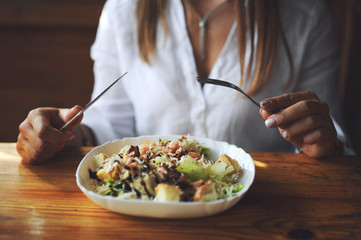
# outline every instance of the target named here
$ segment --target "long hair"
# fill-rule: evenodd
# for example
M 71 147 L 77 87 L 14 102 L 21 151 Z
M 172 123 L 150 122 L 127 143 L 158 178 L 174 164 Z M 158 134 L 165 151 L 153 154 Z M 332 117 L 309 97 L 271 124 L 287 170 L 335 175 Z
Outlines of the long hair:
M 270 75 L 279 43 L 279 39 L 284 44 L 290 67 L 290 75 L 287 83 L 283 88 L 288 88 L 293 76 L 293 64 L 291 54 L 282 29 L 278 8 L 277 0 L 251 0 L 247 1 L 247 8 L 245 5 L 246 0 L 236 0 L 237 20 L 238 47 L 241 70 L 241 77 L 239 85 L 241 86 L 248 81 L 252 82 L 247 94 L 253 95 L 257 94 L 263 87 L 266 83 Z M 138 0 L 137 13 L 138 27 L 137 31 L 138 37 L 138 45 L 141 58 L 146 62 L 150 63 L 151 57 L 155 55 L 157 26 L 159 18 L 161 20 L 163 29 L 167 34 L 167 29 L 165 15 L 165 9 L 167 4 L 167 0 Z M 247 43 L 247 30 L 251 43 L 251 52 L 249 62 L 246 70 L 245 50 Z M 250 80 L 254 66 L 253 78 Z M 257 40 L 257 44 L 254 48 L 254 43 Z M 255 59 L 255 65 L 252 64 Z M 257 32 L 257 39 L 255 38 Z

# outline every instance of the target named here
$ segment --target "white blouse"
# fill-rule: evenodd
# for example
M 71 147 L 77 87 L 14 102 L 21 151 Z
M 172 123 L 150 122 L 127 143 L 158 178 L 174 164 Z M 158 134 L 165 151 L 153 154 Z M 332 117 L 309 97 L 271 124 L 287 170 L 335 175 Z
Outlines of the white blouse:
M 168 34 L 164 35 L 163 28 L 159 25 L 156 45 L 157 53 L 150 65 L 142 61 L 139 55 L 137 43 L 137 24 L 135 12 L 137 1 L 131 0 L 108 0 L 103 9 L 95 42 L 91 49 L 91 56 L 94 61 L 95 82 L 92 98 L 96 96 L 125 71 L 129 73 L 85 113 L 83 122 L 93 130 L 99 144 L 112 140 L 130 136 L 164 134 L 185 134 L 225 141 L 238 145 L 247 151 L 269 151 L 290 152 L 296 149 L 281 137 L 277 129 L 266 128 L 258 108 L 236 91 L 228 88 L 207 84 L 202 88 L 196 79 L 197 71 L 191 43 L 187 31 L 184 10 L 181 0 L 169 0 L 166 14 Z M 256 101 L 290 92 L 313 90 L 320 99 L 328 103 L 333 117 L 337 122 L 341 121 L 340 103 L 337 95 L 335 78 L 339 60 L 330 16 L 323 1 L 313 1 L 283 0 L 281 4 L 281 20 L 284 32 L 291 51 L 294 67 L 293 83 L 284 91 L 283 87 L 289 78 L 290 69 L 284 46 L 279 48 L 270 78 L 263 90 L 254 97 Z M 212 69 L 209 77 L 222 79 L 238 85 L 241 76 L 237 45 L 236 22 L 230 32 L 221 52 Z M 344 135 L 338 127 L 339 138 L 344 141 Z M 249 83 L 241 87 L 247 91 Z M 246 49 L 248 57 L 250 49 Z

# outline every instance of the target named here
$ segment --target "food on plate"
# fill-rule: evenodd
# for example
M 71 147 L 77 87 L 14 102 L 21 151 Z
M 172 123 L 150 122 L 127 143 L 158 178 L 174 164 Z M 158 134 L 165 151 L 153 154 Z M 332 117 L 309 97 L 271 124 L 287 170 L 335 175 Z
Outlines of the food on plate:
M 162 202 L 179 201 L 210 201 L 235 196 L 243 187 L 239 180 L 243 171 L 237 161 L 226 155 L 222 154 L 216 162 L 212 161 L 209 157 L 209 150 L 197 141 L 193 139 L 183 136 L 175 141 L 164 139 L 159 139 L 157 143 L 154 141 L 147 141 L 137 146 L 129 145 L 122 148 L 119 152 L 111 156 L 101 153 L 94 156 L 97 166 L 95 171 L 89 169 L 89 173 L 92 183 L 92 190 L 97 193 L 104 195 L 110 195 L 115 197 L 137 199 L 144 199 Z

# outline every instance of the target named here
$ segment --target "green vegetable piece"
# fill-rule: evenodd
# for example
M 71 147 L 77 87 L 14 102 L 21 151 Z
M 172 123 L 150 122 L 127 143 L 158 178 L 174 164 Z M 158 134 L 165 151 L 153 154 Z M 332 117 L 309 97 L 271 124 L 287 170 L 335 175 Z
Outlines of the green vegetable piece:
M 206 147 L 202 146 L 201 148 L 200 155 L 204 155 L 204 156 L 207 160 L 210 156 L 209 149 Z
M 158 141 L 159 143 L 163 143 L 167 144 L 171 141 L 167 139 L 163 139 L 159 138 Z
M 243 189 L 243 185 L 240 183 L 236 183 L 238 184 L 234 184 L 232 189 L 232 193 L 236 193 L 242 190 Z
M 237 195 L 237 193 L 243 189 L 243 185 L 240 183 L 235 183 L 237 184 L 230 185 L 223 188 L 223 198 L 229 197 L 233 197 Z
M 212 178 L 221 181 L 228 179 L 224 179 L 228 173 L 232 172 L 235 169 L 231 166 L 228 166 L 227 168 L 227 164 L 223 162 L 219 162 L 208 166 L 207 169 L 208 173 L 211 177 Z
M 187 156 L 180 165 L 176 168 L 177 170 L 178 171 L 185 174 L 187 178 L 191 181 L 196 181 L 201 179 L 203 180 L 207 180 L 209 177 L 206 168 L 201 165 L 197 164 L 196 160 L 189 156 Z

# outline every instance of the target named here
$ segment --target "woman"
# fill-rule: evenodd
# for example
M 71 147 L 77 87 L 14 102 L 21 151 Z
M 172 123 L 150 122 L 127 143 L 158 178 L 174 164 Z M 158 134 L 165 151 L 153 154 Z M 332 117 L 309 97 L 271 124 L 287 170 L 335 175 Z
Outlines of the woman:
M 139 135 L 162 134 L 187 134 L 231 142 L 249 151 L 302 151 L 315 159 L 340 153 L 340 144 L 345 144 L 344 134 L 335 122 L 340 122 L 340 105 L 337 96 L 335 77 L 338 63 L 337 48 L 332 30 L 331 19 L 322 1 L 269 1 L 214 0 L 206 1 L 184 0 L 138 0 L 107 0 L 100 21 L 96 39 L 90 53 L 94 61 L 95 83 L 93 93 L 93 98 L 124 72 L 128 71 L 127 75 L 87 111 L 82 124 L 78 121 L 65 133 L 56 130 L 80 110 L 79 106 L 69 109 L 41 108 L 31 111 L 20 127 L 17 148 L 26 163 L 38 163 L 46 160 L 62 149 L 65 143 L 70 140 L 74 144 L 100 144 L 113 139 Z M 197 75 L 226 80 L 239 85 L 260 102 L 261 110 L 257 109 L 245 98 L 234 90 L 212 85 L 201 85 L 194 79 Z

